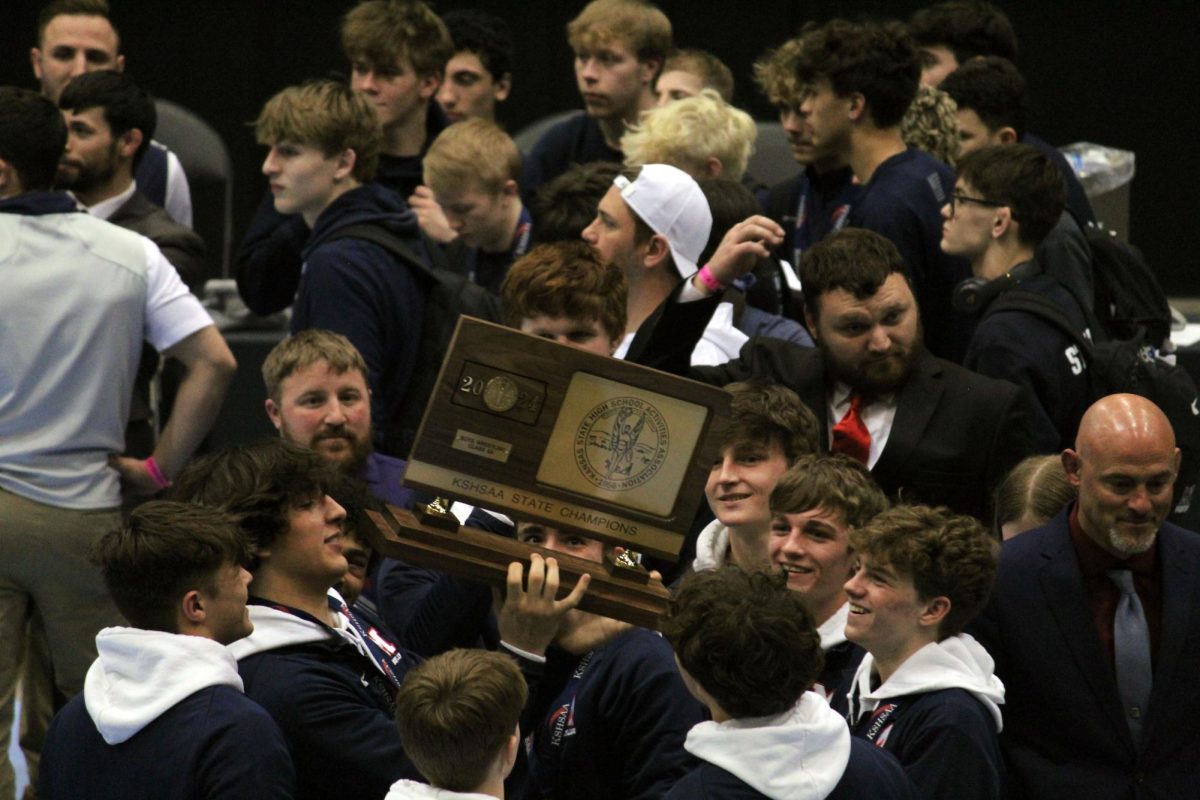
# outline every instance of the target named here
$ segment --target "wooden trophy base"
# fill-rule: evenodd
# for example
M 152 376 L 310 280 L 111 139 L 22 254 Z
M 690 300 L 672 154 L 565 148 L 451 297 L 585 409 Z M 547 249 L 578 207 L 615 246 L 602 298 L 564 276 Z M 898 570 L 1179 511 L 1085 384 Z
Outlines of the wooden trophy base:
M 579 606 L 581 610 L 651 629 L 657 629 L 660 617 L 667 613 L 668 590 L 642 567 L 628 567 L 609 560 L 605 563 L 598 563 L 528 544 L 475 528 L 460 526 L 452 531 L 441 514 L 425 523 L 413 512 L 389 505 L 384 513 L 367 511 L 375 530 L 367 529 L 372 546 L 382 554 L 408 563 L 503 588 L 506 584 L 509 564 L 516 561 L 528 568 L 532 552 L 555 558 L 559 565 L 560 597 L 565 596 L 585 573 L 591 575 L 590 585 Z

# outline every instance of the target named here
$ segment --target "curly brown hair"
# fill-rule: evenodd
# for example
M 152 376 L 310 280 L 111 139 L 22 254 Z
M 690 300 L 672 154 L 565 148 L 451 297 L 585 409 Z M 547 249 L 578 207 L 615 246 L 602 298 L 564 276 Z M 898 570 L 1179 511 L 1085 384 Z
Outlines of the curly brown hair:
M 722 448 L 743 444 L 762 445 L 779 444 L 789 465 L 801 456 L 817 452 L 819 448 L 819 421 L 794 391 L 782 385 L 759 380 L 730 383 L 724 389 L 733 395 L 729 422 L 723 433 Z
M 801 513 L 820 507 L 841 513 L 844 525 L 848 528 L 861 527 L 888 508 L 888 499 L 862 462 L 841 454 L 813 454 L 799 457 L 780 478 L 771 494 L 770 505 L 773 514 L 786 514 Z
M 895 506 L 880 514 L 861 528 L 850 531 L 850 543 L 856 552 L 874 562 L 888 565 L 899 574 L 909 578 L 922 601 L 944 596 L 950 600 L 950 609 L 939 626 L 939 640 L 959 634 L 983 607 L 989 596 L 996 572 L 999 547 L 984 526 L 973 517 L 955 514 L 948 507 Z
M 694 573 L 685 578 L 670 604 L 670 616 L 662 620 L 661 631 L 674 650 L 682 667 L 733 718 L 761 717 L 779 714 L 791 709 L 822 672 L 824 656 L 813 621 L 797 594 L 787 590 L 786 578 L 782 574 L 748 573 L 729 565 L 717 570 Z
M 501 286 L 502 305 L 505 324 L 519 328 L 523 320 L 541 316 L 562 317 L 585 322 L 598 321 L 612 340 L 619 340 L 625 334 L 627 286 L 623 273 L 615 264 L 603 264 L 586 243 L 576 240 L 539 245 L 516 261 L 510 268 Z

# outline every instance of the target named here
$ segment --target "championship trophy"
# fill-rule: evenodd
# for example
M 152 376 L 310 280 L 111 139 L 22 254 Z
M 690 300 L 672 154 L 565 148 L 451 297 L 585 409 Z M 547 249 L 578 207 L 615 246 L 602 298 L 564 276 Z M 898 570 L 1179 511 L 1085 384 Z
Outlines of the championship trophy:
M 383 513 L 369 512 L 377 530 L 369 532 L 377 551 L 406 562 L 503 587 L 511 561 L 528 563 L 532 552 L 554 557 L 560 566 L 560 592 L 567 593 L 585 571 L 593 577 L 579 608 L 653 629 L 666 607 L 667 589 L 633 560 L 620 557 L 602 565 L 462 525 L 448 510 L 454 499 L 523 521 L 531 521 L 665 559 L 676 559 L 702 496 L 703 486 L 717 453 L 717 432 L 729 413 L 729 395 L 723 390 L 464 316 L 459 322 L 408 460 L 403 483 L 440 498 L 415 512 L 388 506 Z

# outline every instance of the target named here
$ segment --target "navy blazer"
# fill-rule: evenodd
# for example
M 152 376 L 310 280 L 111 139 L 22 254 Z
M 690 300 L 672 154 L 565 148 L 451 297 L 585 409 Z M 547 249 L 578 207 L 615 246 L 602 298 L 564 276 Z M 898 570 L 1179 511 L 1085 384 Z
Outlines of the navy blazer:
M 1200 796 L 1200 736 L 1196 722 L 1200 709 L 1200 535 L 1166 523 L 1158 533 L 1158 558 L 1163 591 L 1162 632 L 1154 669 L 1154 680 L 1141 746 L 1136 748 L 1123 715 L 1113 670 L 1096 631 L 1084 590 L 1078 559 L 1069 536 L 1066 509 L 1048 524 L 1004 543 L 999 571 L 990 603 L 973 625 L 973 632 L 995 658 L 996 672 L 1007 688 L 1001 744 L 1008 767 L 1010 798 L 1046 798 L 1082 797 L 1091 800 L 1160 798 L 1164 800 Z

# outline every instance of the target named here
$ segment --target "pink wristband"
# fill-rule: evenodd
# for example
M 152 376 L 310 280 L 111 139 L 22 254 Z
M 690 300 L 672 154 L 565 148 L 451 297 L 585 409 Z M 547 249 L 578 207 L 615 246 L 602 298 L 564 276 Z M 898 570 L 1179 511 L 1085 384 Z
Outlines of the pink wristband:
M 171 482 L 163 473 L 157 464 L 153 456 L 149 456 L 144 462 L 148 472 L 155 484 L 160 489 L 166 489 L 172 486 Z
M 713 293 L 717 293 L 725 290 L 727 286 L 719 282 L 712 274 L 707 264 L 701 268 L 697 274 L 702 283 Z

